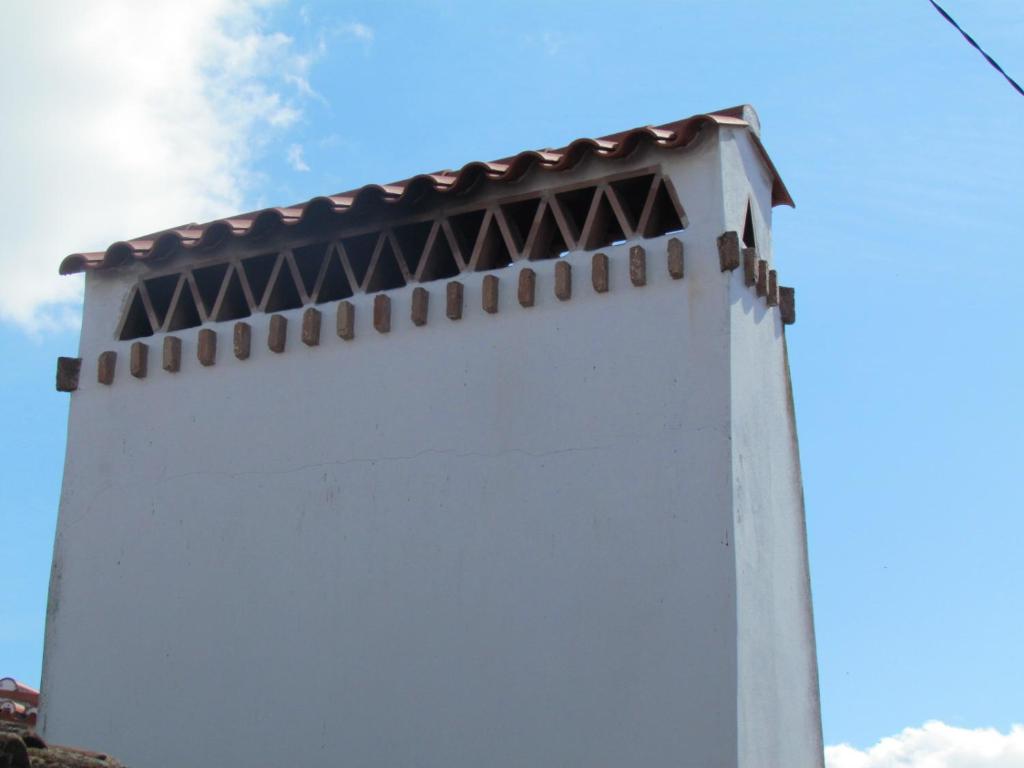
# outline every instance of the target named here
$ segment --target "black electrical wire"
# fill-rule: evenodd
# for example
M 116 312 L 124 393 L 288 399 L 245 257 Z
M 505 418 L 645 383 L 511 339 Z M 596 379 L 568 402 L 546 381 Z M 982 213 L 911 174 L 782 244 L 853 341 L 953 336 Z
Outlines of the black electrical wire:
M 979 51 L 992 67 L 998 71 L 1020 95 L 1024 96 L 1024 89 L 1012 78 L 1006 73 L 1003 69 L 990 55 L 984 51 L 976 41 L 966 32 L 959 25 L 935 0 L 928 0 L 931 4 L 953 27 L 959 31 L 969 44 Z

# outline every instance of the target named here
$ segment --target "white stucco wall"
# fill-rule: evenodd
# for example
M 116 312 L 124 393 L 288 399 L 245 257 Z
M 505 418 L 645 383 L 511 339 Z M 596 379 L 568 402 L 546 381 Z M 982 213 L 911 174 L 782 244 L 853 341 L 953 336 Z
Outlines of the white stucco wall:
M 737 716 L 740 765 L 759 768 L 823 765 L 819 696 L 799 454 L 785 338 L 780 314 L 744 282 L 742 270 L 734 271 L 730 280 L 731 433 L 738 631 Z M 725 194 L 726 228 L 742 231 L 748 200 L 751 206 L 759 255 L 773 265 L 770 236 L 770 189 L 753 146 L 744 132 L 724 131 L 721 144 Z
M 410 287 L 392 292 L 392 333 L 383 336 L 371 329 L 371 296 L 357 296 L 357 339 L 345 343 L 333 334 L 333 304 L 326 305 L 322 343 L 311 350 L 299 343 L 299 310 L 289 312 L 288 348 L 281 356 L 266 349 L 268 316 L 253 316 L 253 357 L 239 362 L 230 353 L 230 323 L 218 324 L 220 353 L 212 369 L 195 362 L 196 328 L 183 332 L 183 369 L 175 375 L 159 370 L 159 335 L 151 339 L 150 374 L 142 381 L 127 375 L 128 343 L 112 341 L 118 311 L 135 274 L 88 276 L 81 388 L 72 395 L 68 454 L 53 565 L 40 722 L 45 738 L 108 751 L 137 768 L 163 768 L 201 759 L 226 765 L 285 765 L 317 759 L 350 766 L 750 766 L 745 708 L 763 689 L 739 679 L 769 648 L 749 649 L 743 610 L 761 597 L 743 591 L 762 561 L 739 556 L 741 547 L 770 548 L 775 565 L 803 541 L 779 545 L 745 529 L 741 483 L 731 468 L 758 447 L 760 430 L 736 426 L 736 412 L 747 418 L 743 350 L 770 367 L 782 359 L 753 349 L 759 330 L 737 335 L 736 324 L 749 323 L 731 273 L 720 273 L 715 238 L 726 228 L 721 157 L 714 134 L 692 151 L 636 157 L 615 167 L 663 162 L 688 213 L 685 280 L 671 280 L 665 268 L 665 237 L 648 241 L 648 286 L 630 286 L 626 246 L 609 248 L 613 289 L 602 296 L 590 288 L 590 253 L 573 253 L 573 298 L 565 303 L 553 297 L 554 262 L 537 262 L 537 306 L 524 310 L 514 299 L 518 264 L 501 271 L 499 314 L 480 310 L 480 275 L 464 274 L 466 316 L 456 323 L 444 317 L 444 282 L 432 283 L 429 323 L 418 329 L 409 320 Z M 118 376 L 110 388 L 95 383 L 96 354 L 118 349 Z M 801 614 L 802 592 L 777 600 L 784 621 Z M 808 649 L 805 624 L 771 636 L 785 642 L 802 633 L 796 656 Z M 784 483 L 764 504 L 792 504 L 793 487 Z M 778 539 L 797 536 L 787 511 L 778 526 Z M 774 703 L 784 690 L 769 680 L 766 694 Z M 565 180 L 603 170 L 585 165 Z M 780 467 L 792 471 L 795 453 L 789 452 Z

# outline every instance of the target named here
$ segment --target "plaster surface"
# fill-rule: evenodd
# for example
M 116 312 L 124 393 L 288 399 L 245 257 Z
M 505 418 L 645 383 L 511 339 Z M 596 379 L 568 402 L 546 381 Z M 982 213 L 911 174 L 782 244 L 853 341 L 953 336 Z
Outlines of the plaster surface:
M 281 765 L 320 759 L 351 766 L 765 766 L 750 751 L 766 727 L 807 727 L 817 698 L 792 718 L 764 719 L 764 706 L 783 706 L 791 687 L 807 683 L 809 593 L 782 594 L 807 574 L 784 563 L 800 546 L 794 495 L 800 488 L 789 432 L 765 442 L 760 421 L 748 430 L 733 423 L 763 375 L 782 383 L 781 326 L 736 336 L 735 325 L 749 322 L 734 274 L 719 271 L 715 239 L 725 228 L 737 180 L 724 173 L 718 133 L 683 155 L 657 155 L 674 182 L 691 222 L 684 234 L 686 278 L 674 281 L 666 271 L 666 237 L 647 240 L 647 285 L 630 285 L 627 243 L 608 249 L 610 291 L 599 295 L 590 288 L 590 252 L 570 253 L 574 288 L 569 302 L 554 298 L 554 262 L 536 262 L 536 306 L 523 309 L 515 299 L 520 263 L 499 271 L 498 313 L 481 310 L 482 274 L 464 274 L 465 312 L 458 322 L 445 318 L 444 282 L 431 283 L 427 324 L 418 328 L 409 318 L 413 285 L 391 292 L 391 333 L 372 330 L 372 296 L 355 296 L 357 338 L 346 342 L 333 335 L 334 304 L 326 304 L 320 346 L 300 343 L 301 310 L 290 311 L 285 352 L 277 355 L 266 347 L 269 315 L 252 316 L 252 356 L 243 362 L 230 355 L 230 323 L 208 324 L 220 334 L 215 366 L 196 361 L 197 328 L 182 332 L 182 370 L 127 376 L 127 345 L 111 336 L 134 271 L 87 279 L 81 388 L 72 395 L 68 452 L 52 575 L 40 722 L 45 738 L 104 750 L 139 768 L 175 767 L 196 758 L 226 765 Z M 762 503 L 743 499 L 745 460 L 779 448 L 785 455 Z M 754 585 L 763 561 L 739 548 L 766 549 L 778 591 L 768 603 Z M 95 357 L 105 349 L 118 349 L 118 374 L 110 387 L 95 382 Z M 769 680 L 752 669 L 790 640 L 798 641 Z M 789 506 L 769 531 L 747 531 L 747 509 L 769 517 L 777 505 Z M 780 744 L 771 755 L 803 757 L 801 750 Z M 779 629 L 757 645 L 750 636 L 765 627 Z M 155 360 L 161 334 L 150 339 Z
M 823 747 L 803 497 L 795 417 L 784 331 L 780 313 L 744 283 L 739 269 L 730 278 L 731 435 L 737 583 L 738 650 L 737 699 L 739 764 L 743 766 L 823 766 Z M 742 231 L 745 198 L 750 202 L 759 257 L 772 262 L 770 232 L 771 208 L 764 184 L 752 183 L 762 166 L 741 134 L 731 134 L 722 141 L 723 162 L 727 228 Z

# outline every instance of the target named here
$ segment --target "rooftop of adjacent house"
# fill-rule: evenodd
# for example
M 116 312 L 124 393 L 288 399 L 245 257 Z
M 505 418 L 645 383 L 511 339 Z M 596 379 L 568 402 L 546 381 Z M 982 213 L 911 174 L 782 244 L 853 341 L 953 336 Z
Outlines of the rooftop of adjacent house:
M 119 768 L 122 764 L 105 754 L 66 747 L 48 745 L 34 731 L 35 717 L 39 702 L 39 691 L 11 677 L 2 677 L 0 681 L 0 765 L 9 768 L 108 768 Z
M 23 721 L 32 725 L 35 721 L 39 700 L 39 691 L 11 677 L 0 678 L 0 720 L 19 722 Z
M 156 261 L 185 252 L 204 253 L 234 238 L 260 239 L 289 226 L 298 226 L 325 214 L 357 215 L 362 211 L 375 211 L 386 205 L 409 205 L 438 196 L 457 196 L 483 184 L 515 182 L 533 169 L 555 172 L 570 170 L 589 157 L 611 160 L 628 157 L 644 144 L 666 149 L 677 149 L 690 145 L 707 125 L 723 125 L 747 128 L 772 177 L 772 205 L 794 205 L 790 195 L 760 141 L 757 115 L 751 106 L 739 106 L 694 116 L 657 126 L 644 126 L 598 138 L 578 138 L 562 148 L 523 151 L 513 156 L 489 162 L 479 161 L 470 162 L 457 171 L 446 170 L 420 175 L 388 184 L 369 184 L 347 192 L 318 197 L 290 206 L 268 208 L 201 224 L 191 223 L 125 241 L 114 242 L 103 252 L 77 253 L 67 256 L 60 265 L 61 274 L 117 267 L 135 261 Z
M 0 678 L 0 698 L 4 698 L 7 694 L 15 694 L 27 696 L 33 696 L 38 700 L 39 691 L 11 677 Z

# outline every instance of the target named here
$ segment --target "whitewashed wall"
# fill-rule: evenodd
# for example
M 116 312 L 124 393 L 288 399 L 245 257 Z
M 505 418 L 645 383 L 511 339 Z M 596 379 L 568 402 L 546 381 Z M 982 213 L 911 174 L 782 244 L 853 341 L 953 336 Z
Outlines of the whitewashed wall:
M 737 648 L 739 766 L 752 767 L 823 766 L 823 747 L 800 465 L 785 337 L 780 313 L 744 283 L 742 269 L 737 269 L 730 278 L 731 427 L 738 633 Z M 724 132 L 721 144 L 724 174 L 726 228 L 742 232 L 747 204 L 751 204 L 758 254 L 774 267 L 770 237 L 771 199 L 763 166 L 745 132 Z
M 655 153 L 614 165 L 614 170 L 664 163 L 688 213 L 685 280 L 672 280 L 665 269 L 666 237 L 648 241 L 648 286 L 630 286 L 626 245 L 602 250 L 611 258 L 611 292 L 597 295 L 590 286 L 590 253 L 573 253 L 573 299 L 554 298 L 554 262 L 537 262 L 537 306 L 524 310 L 514 299 L 518 264 L 500 271 L 500 312 L 491 316 L 480 310 L 480 274 L 466 276 L 465 318 L 453 322 L 444 317 L 444 282 L 432 283 L 429 323 L 418 329 L 409 320 L 410 287 L 392 292 L 392 333 L 382 336 L 371 329 L 371 297 L 357 296 L 357 338 L 347 343 L 332 335 L 333 305 L 327 305 L 321 346 L 306 349 L 298 339 L 301 310 L 290 312 L 288 348 L 281 356 L 266 349 L 267 316 L 253 316 L 253 357 L 239 362 L 230 353 L 230 323 L 218 324 L 220 354 L 210 369 L 195 361 L 196 328 L 183 332 L 183 370 L 173 375 L 159 369 L 159 335 L 152 339 L 149 377 L 138 381 L 127 374 L 128 342 L 113 342 L 113 329 L 135 272 L 88 276 L 81 385 L 72 396 L 68 454 L 53 565 L 40 723 L 46 739 L 105 750 L 136 768 L 173 768 L 200 760 L 224 765 L 467 766 L 746 766 L 774 764 L 752 756 L 758 723 L 802 729 L 771 742 L 806 740 L 816 726 L 817 700 L 805 686 L 814 661 L 808 598 L 806 576 L 802 534 L 796 456 L 779 387 L 786 378 L 776 309 L 752 317 L 736 273 L 720 272 L 715 239 L 728 225 L 729 141 L 750 147 L 744 131 L 723 130 L 683 153 Z M 781 475 L 764 495 L 746 499 L 732 464 L 759 460 L 778 450 Z M 118 376 L 110 388 L 95 383 L 96 354 L 118 349 Z M 761 378 L 772 381 L 771 413 L 761 419 L 745 405 Z M 766 608 L 754 586 L 765 562 L 782 592 Z M 820 739 L 803 751 L 780 743 L 771 753 L 820 764 Z M 790 642 L 780 673 L 768 680 L 752 668 Z M 754 508 L 759 516 L 778 517 L 769 534 L 748 530 L 743 515 Z M 788 626 L 752 646 L 747 637 L 778 616 Z M 758 714 L 762 703 L 800 709 L 771 723 Z M 559 177 L 560 183 L 609 172 L 598 162 Z

